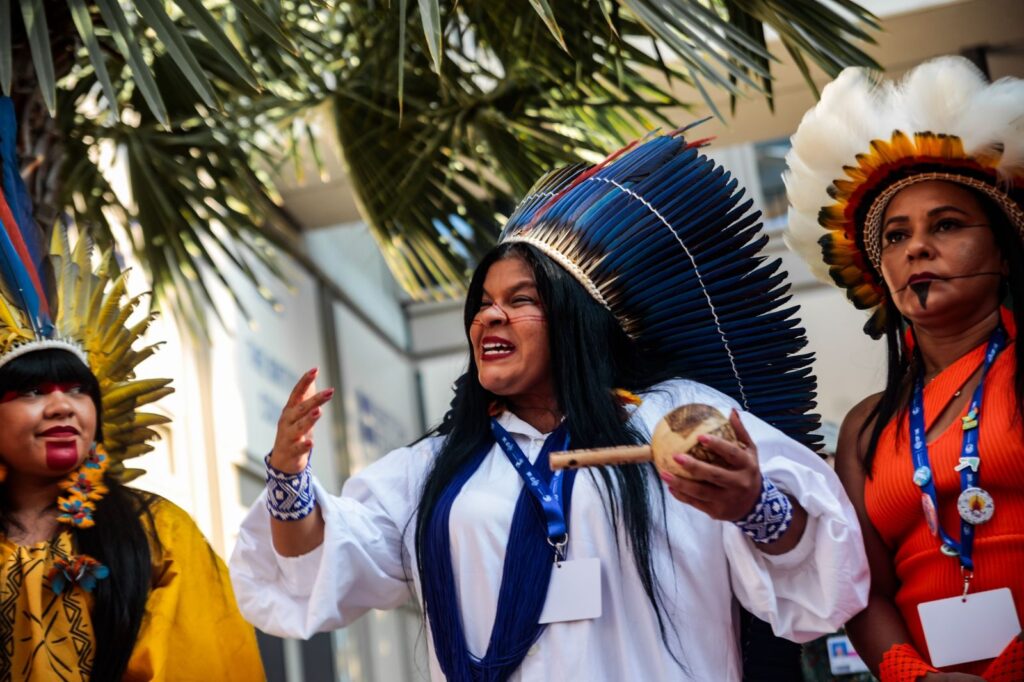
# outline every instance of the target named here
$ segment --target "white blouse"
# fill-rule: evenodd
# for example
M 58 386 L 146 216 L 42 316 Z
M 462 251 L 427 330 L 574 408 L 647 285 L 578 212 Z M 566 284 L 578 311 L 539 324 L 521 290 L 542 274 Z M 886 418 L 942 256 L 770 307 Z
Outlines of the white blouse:
M 602 571 L 602 615 L 597 619 L 549 624 L 512 679 L 660 680 L 666 679 L 741 681 L 736 601 L 772 626 L 778 635 L 802 642 L 836 630 L 866 605 L 870 576 L 855 513 L 833 471 L 814 453 L 747 412 L 740 417 L 757 447 L 762 472 L 803 506 L 810 518 L 797 547 L 779 556 L 765 555 L 731 523 L 717 521 L 665 493 L 665 515 L 656 496 L 650 503 L 655 519 L 651 549 L 670 646 L 685 668 L 683 672 L 665 644 L 621 527 L 613 526 L 592 471 L 577 474 L 571 506 L 568 558 L 599 557 Z M 414 548 L 415 508 L 440 437 L 393 451 L 347 481 L 340 498 L 327 494 L 318 483 L 315 490 L 326 524 L 324 543 L 308 554 L 288 559 L 274 552 L 265 500 L 262 495 L 247 515 L 229 566 L 238 603 L 246 619 L 270 634 L 299 639 L 346 626 L 371 609 L 391 609 L 420 594 Z M 485 653 L 494 619 L 510 525 L 523 482 L 497 444 L 454 501 L 450 516 L 453 568 L 468 646 L 476 657 Z M 657 420 L 675 406 L 693 402 L 711 404 L 726 413 L 736 402 L 707 386 L 676 379 L 649 390 L 631 418 L 642 432 L 651 433 Z M 507 411 L 499 420 L 533 462 L 539 453 L 546 436 Z M 444 680 L 428 637 L 432 680 Z

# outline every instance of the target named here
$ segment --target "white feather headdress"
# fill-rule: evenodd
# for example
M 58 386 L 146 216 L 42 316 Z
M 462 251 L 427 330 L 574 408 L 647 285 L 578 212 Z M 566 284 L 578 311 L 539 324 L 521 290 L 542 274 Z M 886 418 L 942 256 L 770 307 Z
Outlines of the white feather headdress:
M 1006 78 L 990 84 L 973 64 L 960 57 L 941 57 L 914 68 L 899 82 L 884 82 L 878 75 L 860 68 L 846 69 L 823 90 L 820 102 L 806 114 L 793 138 L 785 180 L 790 206 L 786 243 L 806 260 L 817 277 L 845 288 L 849 299 L 860 309 L 875 309 L 864 331 L 876 337 L 882 332 L 885 290 L 879 272 L 880 250 L 879 228 L 885 207 L 894 194 L 907 185 L 929 179 L 941 179 L 967 185 L 983 193 L 999 205 L 1024 239 L 1024 210 L 1021 203 L 1024 184 L 1024 80 Z

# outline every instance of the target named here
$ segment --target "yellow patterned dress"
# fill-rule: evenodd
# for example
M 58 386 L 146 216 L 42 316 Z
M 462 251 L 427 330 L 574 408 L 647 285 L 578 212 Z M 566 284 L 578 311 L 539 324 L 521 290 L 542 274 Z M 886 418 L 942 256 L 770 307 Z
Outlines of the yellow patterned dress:
M 154 554 L 152 584 L 143 621 L 123 682 L 206 680 L 256 682 L 265 679 L 253 629 L 239 614 L 226 568 L 213 552 L 191 518 L 175 504 L 157 497 L 152 507 L 155 528 L 164 549 Z M 50 541 L 27 547 L 0 540 L 0 682 L 88 682 L 95 646 L 90 617 L 92 595 L 77 587 L 69 587 L 57 596 L 46 578 L 56 559 L 68 560 L 72 553 L 69 533 L 63 532 Z

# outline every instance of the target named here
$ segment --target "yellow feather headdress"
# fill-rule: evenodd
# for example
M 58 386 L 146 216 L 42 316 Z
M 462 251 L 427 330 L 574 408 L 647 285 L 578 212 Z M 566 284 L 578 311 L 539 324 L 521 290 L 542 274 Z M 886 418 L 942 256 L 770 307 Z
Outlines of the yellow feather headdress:
M 91 241 L 82 236 L 72 248 L 65 230 L 57 228 L 54 233 L 49 256 L 56 285 L 51 304 L 52 328 L 42 335 L 28 312 L 18 305 L 14 293 L 0 281 L 0 366 L 26 353 L 51 348 L 67 350 L 83 360 L 98 379 L 102 399 L 104 448 L 111 460 L 109 472 L 126 482 L 143 474 L 142 470 L 125 468 L 124 461 L 151 451 L 153 447 L 147 441 L 159 437 L 154 427 L 170 422 L 166 416 L 143 412 L 138 409 L 173 392 L 169 379 L 135 379 L 135 368 L 155 352 L 159 344 L 150 344 L 137 350 L 133 347 L 141 338 L 156 315 L 151 311 L 135 323 L 128 322 L 147 295 L 127 297 L 125 273 L 117 274 L 112 251 L 101 255 L 95 268 Z
M 897 83 L 884 83 L 877 74 L 858 68 L 846 69 L 823 90 L 820 102 L 805 115 L 792 139 L 785 178 L 790 207 L 786 243 L 806 260 L 817 277 L 842 287 L 856 307 L 873 311 L 864 331 L 878 339 L 884 328 L 884 301 L 888 294 L 880 273 L 881 248 L 880 229 L 885 207 L 899 190 L 924 180 L 944 180 L 971 187 L 987 196 L 1002 209 L 1024 240 L 1024 80 L 1004 79 L 990 84 L 974 65 L 960 57 L 942 57 L 918 66 Z

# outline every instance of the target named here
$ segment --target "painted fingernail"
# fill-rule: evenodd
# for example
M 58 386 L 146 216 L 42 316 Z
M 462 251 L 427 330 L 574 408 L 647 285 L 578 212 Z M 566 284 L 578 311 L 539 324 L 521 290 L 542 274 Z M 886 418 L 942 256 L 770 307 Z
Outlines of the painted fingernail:
M 673 458 L 676 462 L 685 467 L 689 464 L 690 458 L 687 454 L 676 454 Z
M 325 397 L 329 397 L 328 398 L 333 396 L 335 392 L 335 388 L 330 388 L 324 391 L 324 393 Z
M 666 483 L 671 485 L 675 481 L 675 477 L 673 474 L 663 471 L 659 473 L 660 478 Z
M 313 410 L 312 414 L 314 418 L 317 418 L 321 416 L 322 412 L 320 408 L 318 407 Z
M 710 440 L 708 436 L 704 434 L 702 434 L 697 437 L 698 442 L 703 445 L 706 445 L 709 441 Z

